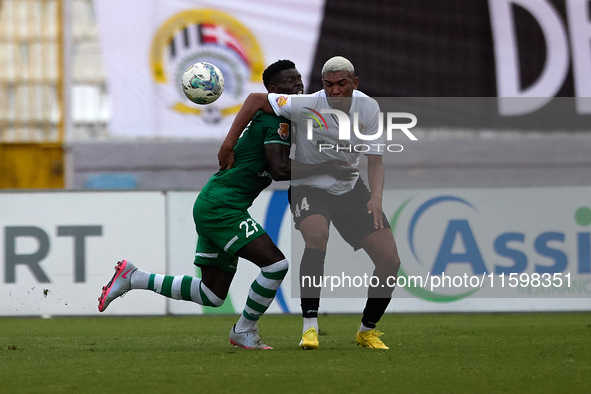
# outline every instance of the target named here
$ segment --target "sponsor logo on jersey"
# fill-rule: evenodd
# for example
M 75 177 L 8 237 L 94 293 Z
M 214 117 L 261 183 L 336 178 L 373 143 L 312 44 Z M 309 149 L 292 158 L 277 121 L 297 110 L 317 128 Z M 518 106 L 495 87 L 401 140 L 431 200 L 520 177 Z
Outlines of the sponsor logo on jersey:
M 268 172 L 266 171 L 262 171 L 264 172 L 258 173 L 259 178 L 260 177 L 264 177 L 273 179 L 272 178 L 272 175 Z
M 361 134 L 365 134 L 366 130 L 366 126 L 362 122 L 358 122 L 358 129 Z
M 276 100 L 276 104 L 277 103 L 279 107 L 282 107 L 286 105 L 287 103 L 287 97 L 283 96 L 279 96 Z
M 280 123 L 277 131 L 282 140 L 286 140 L 289 136 L 289 124 L 285 123 Z

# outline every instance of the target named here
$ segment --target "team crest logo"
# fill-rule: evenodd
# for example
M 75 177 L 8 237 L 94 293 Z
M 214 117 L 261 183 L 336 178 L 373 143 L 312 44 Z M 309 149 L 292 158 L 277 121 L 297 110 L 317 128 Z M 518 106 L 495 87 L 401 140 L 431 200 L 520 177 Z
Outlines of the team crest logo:
M 254 35 L 240 21 L 225 13 L 210 9 L 192 9 L 177 13 L 164 22 L 155 34 L 151 48 L 151 72 L 153 80 L 163 89 L 161 96 L 171 110 L 184 114 L 200 116 L 206 123 L 217 123 L 223 118 L 238 112 L 245 97 L 247 84 L 260 83 L 264 66 L 263 54 L 260 46 Z M 205 61 L 216 65 L 224 75 L 225 83 L 224 94 L 215 103 L 202 107 L 191 105 L 184 96 L 180 83 L 184 71 L 192 64 L 200 61 Z
M 280 137 L 284 140 L 286 140 L 289 136 L 289 125 L 285 123 L 281 123 L 279 124 L 279 128 L 277 131 Z

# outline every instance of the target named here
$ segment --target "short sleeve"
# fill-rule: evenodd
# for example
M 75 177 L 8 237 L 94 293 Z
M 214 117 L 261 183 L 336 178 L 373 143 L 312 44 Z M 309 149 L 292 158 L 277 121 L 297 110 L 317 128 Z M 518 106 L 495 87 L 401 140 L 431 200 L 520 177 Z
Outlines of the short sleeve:
M 380 117 L 382 116 L 378 102 L 372 98 L 366 97 L 368 98 L 363 98 L 364 102 L 363 110 L 365 127 L 363 134 L 370 135 L 374 135 L 377 133 L 381 133 L 380 137 L 370 141 L 367 141 L 370 148 L 365 154 L 368 155 L 383 155 L 383 149 L 380 149 L 380 145 L 383 145 L 383 130 L 379 130 Z

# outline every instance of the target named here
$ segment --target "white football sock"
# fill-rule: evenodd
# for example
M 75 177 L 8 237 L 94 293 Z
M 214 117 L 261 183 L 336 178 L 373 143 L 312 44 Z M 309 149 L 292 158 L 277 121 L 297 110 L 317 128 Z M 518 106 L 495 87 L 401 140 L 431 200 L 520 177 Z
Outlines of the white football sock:
M 150 276 L 150 273 L 137 269 L 131 275 L 131 288 L 134 289 L 148 289 L 148 285 Z
M 313 327 L 318 332 L 319 329 L 318 326 L 317 318 L 303 318 L 303 331 L 301 332 L 304 332 Z

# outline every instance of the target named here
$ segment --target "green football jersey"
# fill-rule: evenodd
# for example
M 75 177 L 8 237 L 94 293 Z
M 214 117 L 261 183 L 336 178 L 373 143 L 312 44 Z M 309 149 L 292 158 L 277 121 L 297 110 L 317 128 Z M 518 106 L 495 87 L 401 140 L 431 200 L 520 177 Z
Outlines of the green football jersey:
M 237 208 L 249 208 L 258 194 L 272 183 L 272 176 L 268 173 L 269 165 L 265 153 L 265 145 L 275 143 L 290 146 L 290 121 L 283 117 L 279 117 L 259 111 L 244 130 L 240 136 L 234 148 L 235 161 L 231 169 L 218 172 L 212 176 L 199 195 L 200 198 L 216 203 Z

